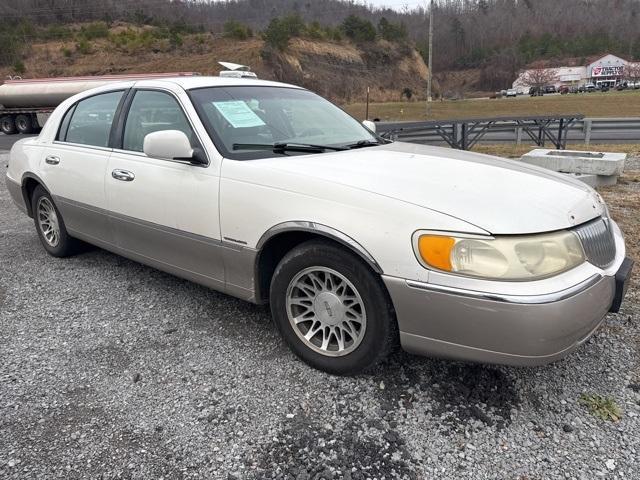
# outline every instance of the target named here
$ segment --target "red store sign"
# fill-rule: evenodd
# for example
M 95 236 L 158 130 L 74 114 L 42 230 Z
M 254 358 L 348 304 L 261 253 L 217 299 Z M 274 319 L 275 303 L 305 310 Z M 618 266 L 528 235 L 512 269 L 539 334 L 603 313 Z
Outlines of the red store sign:
M 601 77 L 618 76 L 622 76 L 624 68 L 623 66 L 598 66 L 592 68 L 592 77 Z

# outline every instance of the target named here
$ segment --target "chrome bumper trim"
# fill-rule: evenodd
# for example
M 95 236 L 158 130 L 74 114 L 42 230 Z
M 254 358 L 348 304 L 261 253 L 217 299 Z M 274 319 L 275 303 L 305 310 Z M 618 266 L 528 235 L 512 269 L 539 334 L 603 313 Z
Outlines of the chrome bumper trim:
M 536 295 L 509 295 L 463 289 L 453 287 L 408 280 L 406 282 L 409 287 L 422 290 L 487 300 L 515 304 L 545 304 L 557 302 L 571 297 L 585 290 L 594 285 L 603 278 L 600 274 L 595 274 L 579 284 L 560 291 L 546 294 Z

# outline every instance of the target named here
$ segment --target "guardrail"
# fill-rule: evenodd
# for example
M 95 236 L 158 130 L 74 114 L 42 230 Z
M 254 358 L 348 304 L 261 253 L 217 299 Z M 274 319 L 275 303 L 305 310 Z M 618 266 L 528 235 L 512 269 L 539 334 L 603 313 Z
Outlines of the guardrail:
M 626 118 L 587 118 L 577 114 L 573 115 L 524 117 L 499 117 L 479 119 L 445 120 L 417 122 L 382 122 L 378 124 L 378 131 L 384 136 L 406 142 L 432 144 L 447 144 L 454 148 L 467 150 L 478 143 L 511 143 L 520 144 L 525 143 L 543 146 L 548 142 L 558 149 L 565 149 L 567 142 L 588 144 L 593 143 L 640 143 L 640 117 Z

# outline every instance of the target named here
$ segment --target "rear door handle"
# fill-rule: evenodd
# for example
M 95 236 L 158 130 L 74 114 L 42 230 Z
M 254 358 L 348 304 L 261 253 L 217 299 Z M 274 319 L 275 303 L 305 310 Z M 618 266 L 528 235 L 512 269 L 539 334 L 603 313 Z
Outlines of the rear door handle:
M 60 162 L 60 158 L 56 156 L 52 155 L 45 157 L 45 161 L 47 164 L 54 165 L 58 165 Z
M 112 172 L 112 177 L 117 180 L 124 181 L 133 181 L 135 177 L 134 173 L 131 172 L 126 170 L 118 169 L 114 169 Z

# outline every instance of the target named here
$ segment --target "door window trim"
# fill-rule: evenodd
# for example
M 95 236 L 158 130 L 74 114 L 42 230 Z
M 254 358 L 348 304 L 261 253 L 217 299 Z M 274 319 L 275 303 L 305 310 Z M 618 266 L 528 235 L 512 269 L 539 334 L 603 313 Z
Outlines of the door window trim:
M 198 166 L 202 168 L 206 168 L 210 166 L 211 160 L 200 135 L 197 130 L 192 120 L 185 110 L 184 105 L 178 97 L 171 90 L 160 87 L 144 87 L 138 88 L 132 87 L 126 96 L 126 101 L 122 104 L 122 108 L 117 119 L 117 123 L 115 131 L 113 131 L 113 142 L 110 144 L 113 151 L 120 153 L 139 156 L 139 157 L 148 159 L 181 164 L 188 164 L 187 162 L 179 160 L 167 159 L 147 156 L 144 152 L 129 150 L 123 148 L 125 128 L 132 104 L 136 94 L 141 91 L 148 91 L 164 93 L 174 99 L 188 122 L 191 129 L 197 138 L 199 147 L 204 153 L 207 159 L 207 163 L 201 165 L 189 164 L 193 166 Z
M 113 147 L 111 140 L 114 131 L 114 127 L 118 121 L 122 105 L 130 90 L 130 88 L 117 88 L 117 89 L 98 92 L 79 99 L 75 102 L 65 111 L 59 124 L 53 144 L 57 144 L 73 146 L 99 150 L 102 151 L 111 151 Z M 105 147 L 97 145 L 85 144 L 80 144 L 66 141 L 69 127 L 77 106 L 80 102 L 101 95 L 115 93 L 117 92 L 123 92 L 115 111 L 109 132 L 108 141 L 108 145 Z M 60 140 L 60 136 L 64 121 L 68 113 L 72 112 L 66 125 L 65 124 L 64 139 Z
M 105 152 L 111 152 L 113 149 L 110 147 L 103 147 L 91 145 L 74 143 L 70 142 L 54 141 L 53 144 L 61 146 L 69 147 L 82 148 L 90 150 L 95 150 Z
M 62 138 L 61 142 L 65 142 L 69 126 L 77 105 L 75 102 L 65 113 L 62 118 L 62 120 L 59 125 L 58 131 L 55 138 L 57 142 L 59 138 Z

